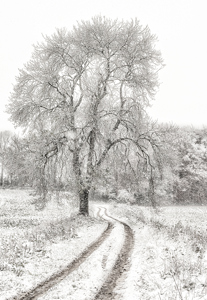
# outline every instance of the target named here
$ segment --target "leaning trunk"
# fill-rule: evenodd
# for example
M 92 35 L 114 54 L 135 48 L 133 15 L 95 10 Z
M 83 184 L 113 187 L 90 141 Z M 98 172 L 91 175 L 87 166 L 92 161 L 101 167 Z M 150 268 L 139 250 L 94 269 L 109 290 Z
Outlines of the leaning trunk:
M 80 201 L 79 212 L 81 215 L 88 215 L 89 213 L 89 191 L 88 189 L 84 189 L 80 191 L 79 192 L 79 197 Z

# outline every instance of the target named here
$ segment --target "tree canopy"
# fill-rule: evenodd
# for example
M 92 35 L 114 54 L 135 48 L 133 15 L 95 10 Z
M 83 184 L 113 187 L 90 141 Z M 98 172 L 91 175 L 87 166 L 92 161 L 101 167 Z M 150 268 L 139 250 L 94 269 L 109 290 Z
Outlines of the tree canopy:
M 132 147 L 138 156 L 150 162 L 150 153 L 147 149 L 149 145 L 154 150 L 157 142 L 152 133 L 145 125 L 146 117 L 145 108 L 155 96 L 159 84 L 158 79 L 158 72 L 163 65 L 160 51 L 155 49 L 156 37 L 150 31 L 148 27 L 142 27 L 138 20 L 124 21 L 113 20 L 98 16 L 89 21 L 82 21 L 70 31 L 63 29 L 58 30 L 51 36 L 45 36 L 43 42 L 34 46 L 34 51 L 30 60 L 19 72 L 8 107 L 8 111 L 11 115 L 11 120 L 17 125 L 25 128 L 31 133 L 41 134 L 41 138 L 45 141 L 45 146 L 42 152 L 43 170 L 50 157 L 57 154 L 63 147 L 70 153 L 68 162 L 73 166 L 77 188 L 80 199 L 80 213 L 88 214 L 88 197 L 95 174 L 106 158 L 112 148 L 118 145 L 127 148 Z

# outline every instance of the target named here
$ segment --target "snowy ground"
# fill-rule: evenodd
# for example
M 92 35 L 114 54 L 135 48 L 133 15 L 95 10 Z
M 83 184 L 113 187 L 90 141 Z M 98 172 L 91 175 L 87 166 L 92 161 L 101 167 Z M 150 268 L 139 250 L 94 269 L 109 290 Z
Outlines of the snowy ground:
M 120 300 L 154 299 L 163 300 L 174 300 L 181 299 L 190 300 L 207 299 L 207 254 L 206 250 L 207 238 L 207 207 L 162 207 L 156 212 L 151 209 L 132 205 L 98 202 L 93 202 L 90 206 L 91 215 L 96 217 L 99 207 L 106 207 L 108 214 L 129 224 L 134 231 L 135 243 L 132 253 L 130 270 L 125 274 L 124 279 L 117 282 L 116 290 Z M 4 300 L 20 292 L 27 290 L 63 267 L 67 265 L 105 230 L 107 223 L 98 219 L 79 217 L 75 217 L 77 210 L 77 203 L 72 194 L 63 195 L 58 206 L 53 198 L 45 211 L 37 212 L 30 203 L 32 198 L 27 191 L 12 191 L 0 190 L 0 197 L 0 269 L 1 273 L 0 290 L 0 299 Z M 92 300 L 109 273 L 123 244 L 124 235 L 123 226 L 116 223 L 114 228 L 110 235 L 98 249 L 76 270 L 38 299 L 67 299 Z
M 157 215 L 152 209 L 133 206 L 120 205 L 112 204 L 109 208 L 110 212 L 129 223 L 135 233 L 135 246 L 132 255 L 132 265 L 126 277 L 125 283 L 123 286 L 123 296 L 122 300 L 149 299 L 160 299 L 165 300 L 169 299 L 173 300 L 180 299 L 193 300 L 202 299 L 207 299 L 207 260 L 206 249 L 203 253 L 194 251 L 187 232 L 181 230 L 177 236 L 169 235 L 168 230 L 154 226 L 158 223 L 151 223 L 150 219 L 156 219 L 165 225 L 171 226 L 177 222 L 183 222 L 184 226 L 191 223 L 192 217 L 192 227 L 201 228 L 206 222 L 202 217 L 207 208 L 190 207 L 173 207 L 163 208 Z M 200 221 L 202 225 L 199 225 Z
M 96 294 L 101 287 L 111 270 L 123 244 L 124 233 L 123 230 L 123 225 L 119 224 L 115 224 L 115 226 L 108 239 L 75 271 L 57 285 L 52 288 L 43 296 L 38 299 L 43 300 L 64 299 L 76 300 L 93 299 Z
M 6 299 L 23 291 L 26 291 L 67 265 L 75 258 L 105 230 L 107 223 L 100 220 L 96 220 L 91 218 L 78 217 L 74 218 L 73 215 L 76 209 L 70 205 L 70 202 L 60 207 L 54 202 L 50 203 L 46 211 L 36 212 L 30 202 L 31 198 L 26 191 L 2 191 L 1 198 L 5 200 L 1 211 L 0 222 L 1 226 L 0 230 L 1 234 L 0 243 L 0 266 L 1 270 L 0 293 L 0 300 Z M 26 226 L 17 220 L 32 220 L 36 219 L 36 226 L 27 222 Z M 54 230 L 50 234 L 48 240 L 45 236 L 45 230 Z M 64 232 L 54 231 L 58 229 L 65 230 Z M 60 220 L 64 220 L 61 224 Z M 33 240 L 30 240 L 31 236 Z

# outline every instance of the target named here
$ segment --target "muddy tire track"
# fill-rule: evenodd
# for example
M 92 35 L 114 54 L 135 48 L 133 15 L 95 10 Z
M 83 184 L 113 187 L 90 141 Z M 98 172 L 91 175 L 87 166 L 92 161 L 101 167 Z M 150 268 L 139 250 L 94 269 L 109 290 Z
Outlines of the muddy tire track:
M 131 254 L 134 246 L 134 236 L 133 231 L 130 227 L 129 225 L 112 217 L 107 214 L 106 208 L 102 208 L 104 209 L 104 213 L 107 217 L 112 219 L 119 223 L 120 223 L 124 226 L 125 234 L 125 240 L 121 250 L 116 261 L 112 270 L 104 283 L 98 293 L 94 299 L 95 300 L 107 300 L 120 299 L 120 297 L 118 293 L 116 293 L 117 282 L 119 285 L 124 283 L 125 277 L 124 278 L 125 273 L 129 270 L 131 264 L 130 261 Z
M 113 224 L 109 221 L 107 227 L 98 239 L 87 247 L 82 253 L 63 269 L 55 273 L 45 280 L 40 283 L 35 287 L 26 292 L 22 293 L 21 294 L 7 299 L 8 300 L 32 300 L 36 299 L 40 296 L 47 292 L 50 288 L 57 284 L 75 270 L 105 241 L 110 234 L 113 228 Z M 97 215 L 99 217 L 101 217 L 100 214 L 101 209 L 99 208 Z

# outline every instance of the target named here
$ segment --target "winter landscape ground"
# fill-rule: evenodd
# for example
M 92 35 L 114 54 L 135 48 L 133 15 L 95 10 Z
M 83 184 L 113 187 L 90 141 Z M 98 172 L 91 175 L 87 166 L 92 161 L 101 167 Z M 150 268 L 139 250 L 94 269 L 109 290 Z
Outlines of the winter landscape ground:
M 20 298 L 26 293 L 43 282 L 48 281 L 77 258 L 84 252 L 81 263 L 76 265 L 63 279 L 58 281 L 47 289 L 43 287 L 44 292 L 35 299 L 43 299 L 106 299 L 103 294 L 98 294 L 101 289 L 107 289 L 109 281 L 117 276 L 112 293 L 107 295 L 108 299 L 134 300 L 139 299 L 207 299 L 207 251 L 207 222 L 206 218 L 207 210 L 206 206 L 169 206 L 154 208 L 113 202 L 93 201 L 90 205 L 90 217 L 78 216 L 78 203 L 73 193 L 59 193 L 53 194 L 45 210 L 41 211 L 35 210 L 31 191 L 23 190 L 0 190 L 0 270 L 1 274 L 0 287 L 0 299 L 33 299 L 35 298 Z M 133 230 L 133 240 L 130 245 L 127 239 L 126 225 Z M 104 234 L 104 238 L 87 254 L 84 250 L 88 248 Z M 120 255 L 127 240 L 128 245 L 126 260 L 123 264 L 124 258 Z M 121 263 L 123 266 L 118 272 L 114 271 Z M 109 222 L 111 223 L 111 227 L 107 228 Z

